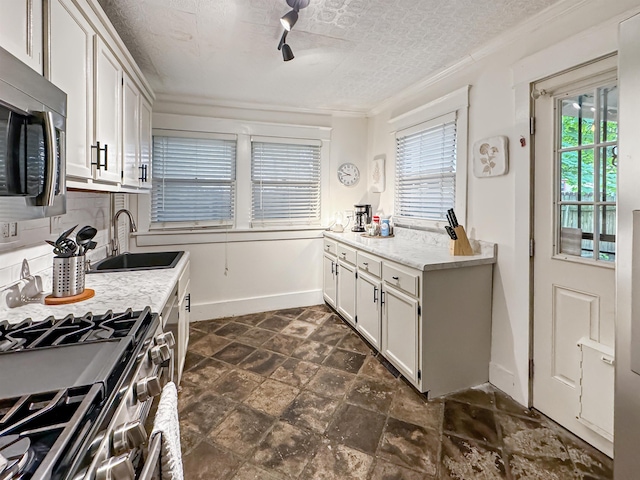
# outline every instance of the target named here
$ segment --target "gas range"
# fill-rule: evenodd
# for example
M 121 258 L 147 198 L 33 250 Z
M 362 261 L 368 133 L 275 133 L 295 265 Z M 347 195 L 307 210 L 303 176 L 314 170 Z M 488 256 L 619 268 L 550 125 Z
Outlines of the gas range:
M 144 462 L 143 447 L 148 433 L 143 429 L 153 397 L 161 392 L 163 383 L 172 378 L 174 341 L 172 333 L 163 333 L 160 317 L 147 310 L 116 313 L 110 311 L 100 315 L 88 314 L 81 317 L 50 318 L 40 321 L 26 320 L 19 324 L 0 323 L 0 480 L 68 480 L 135 479 Z

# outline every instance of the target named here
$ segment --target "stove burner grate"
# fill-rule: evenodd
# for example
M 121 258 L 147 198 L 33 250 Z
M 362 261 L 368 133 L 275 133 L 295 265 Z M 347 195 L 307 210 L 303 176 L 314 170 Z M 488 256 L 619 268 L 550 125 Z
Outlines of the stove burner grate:
M 110 310 L 103 315 L 96 315 L 89 313 L 81 317 L 68 316 L 62 319 L 57 319 L 50 317 L 42 321 L 34 322 L 28 319 L 16 325 L 12 325 L 5 322 L 0 323 L 0 352 L 21 350 L 73 344 L 125 337 L 131 334 L 139 319 L 148 313 L 148 309 L 136 312 L 129 309 L 122 313 L 114 313 Z

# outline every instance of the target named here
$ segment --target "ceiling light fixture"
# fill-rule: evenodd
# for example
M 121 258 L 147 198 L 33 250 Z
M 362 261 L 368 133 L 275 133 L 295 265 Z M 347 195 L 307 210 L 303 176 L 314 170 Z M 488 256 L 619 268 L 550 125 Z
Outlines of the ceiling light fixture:
M 294 59 L 295 58 L 291 48 L 286 42 L 287 35 L 297 22 L 299 15 L 299 10 L 305 8 L 309 5 L 310 0 L 286 0 L 288 5 L 293 9 L 281 17 L 280 21 L 284 29 L 283 34 L 278 45 L 278 50 L 282 52 L 284 62 Z

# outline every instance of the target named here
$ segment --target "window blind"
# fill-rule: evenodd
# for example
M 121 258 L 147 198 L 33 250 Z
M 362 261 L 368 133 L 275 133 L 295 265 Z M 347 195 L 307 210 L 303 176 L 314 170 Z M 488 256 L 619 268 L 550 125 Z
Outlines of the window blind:
M 455 206 L 456 182 L 456 117 L 453 113 L 396 133 L 396 177 L 395 200 L 395 217 L 409 219 L 446 220 L 446 211 Z
M 177 136 L 153 136 L 153 181 L 151 215 L 153 222 L 187 222 L 208 225 L 226 225 L 233 224 L 236 174 L 236 140 L 213 138 L 189 138 Z
M 320 222 L 320 187 L 321 179 L 320 142 L 310 142 L 304 143 L 296 142 L 278 143 L 257 140 L 252 138 L 252 226 L 270 223 L 289 224 L 311 224 Z

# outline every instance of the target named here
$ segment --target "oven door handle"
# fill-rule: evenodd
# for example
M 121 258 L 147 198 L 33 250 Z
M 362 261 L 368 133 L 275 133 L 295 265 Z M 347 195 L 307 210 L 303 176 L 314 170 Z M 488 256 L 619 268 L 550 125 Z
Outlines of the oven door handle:
M 59 155 L 53 116 L 52 112 L 45 111 L 43 112 L 34 112 L 33 115 L 41 121 L 44 129 L 45 145 L 46 150 L 45 159 L 45 179 L 42 192 L 37 201 L 37 205 L 42 206 L 50 206 L 54 205 L 56 191 L 56 187 L 58 183 L 58 166 L 57 166 Z
M 160 463 L 160 459 L 162 440 L 162 433 L 156 433 L 153 437 L 148 450 L 147 458 L 138 480 L 150 480 L 152 479 L 157 467 Z

